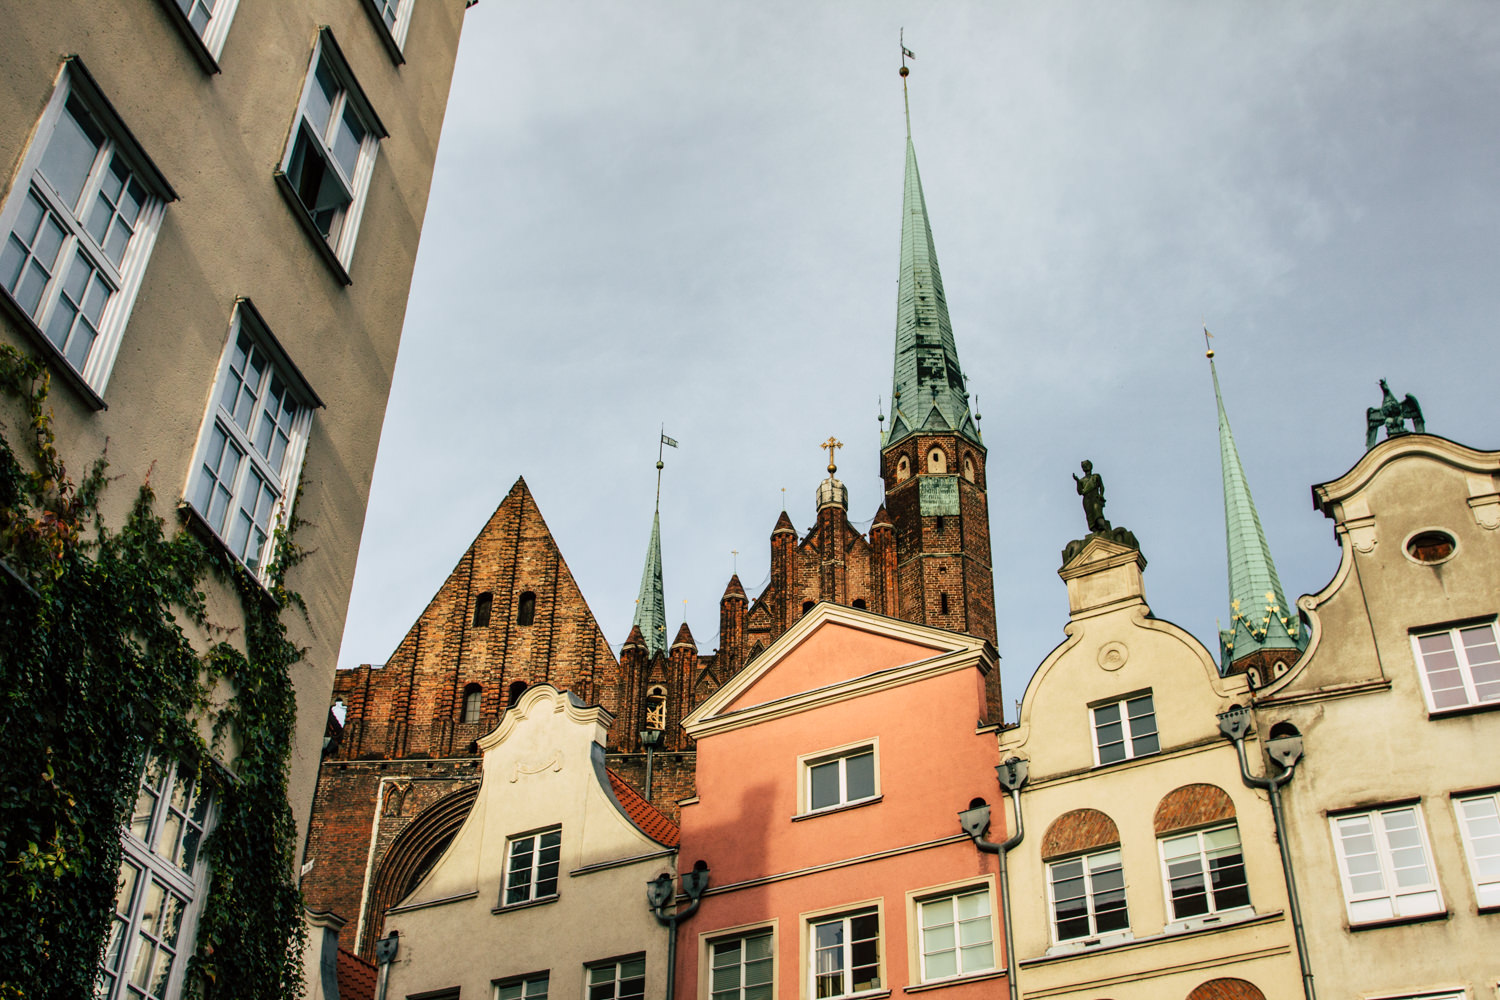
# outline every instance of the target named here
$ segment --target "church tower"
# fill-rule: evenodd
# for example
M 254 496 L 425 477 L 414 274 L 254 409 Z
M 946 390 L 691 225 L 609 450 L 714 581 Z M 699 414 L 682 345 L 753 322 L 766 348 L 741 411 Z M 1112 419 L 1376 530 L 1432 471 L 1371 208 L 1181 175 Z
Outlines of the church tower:
M 903 619 L 997 640 L 986 486 L 986 453 L 960 367 L 908 122 L 894 362 L 890 423 L 882 439 L 881 472 L 885 486 L 885 508 L 895 535 L 896 614 Z

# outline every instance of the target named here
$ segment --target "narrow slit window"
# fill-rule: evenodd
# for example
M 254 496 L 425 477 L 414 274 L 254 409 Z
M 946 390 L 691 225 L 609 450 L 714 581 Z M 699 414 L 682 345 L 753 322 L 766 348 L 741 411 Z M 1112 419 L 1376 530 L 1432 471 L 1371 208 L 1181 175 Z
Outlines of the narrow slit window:
M 518 607 L 516 621 L 517 625 L 528 626 L 532 624 L 535 618 L 536 596 L 533 591 L 526 591 L 521 594 L 518 600 Z
M 493 599 L 493 593 L 487 591 L 480 594 L 476 598 L 472 622 L 475 628 L 488 626 L 490 622 Z

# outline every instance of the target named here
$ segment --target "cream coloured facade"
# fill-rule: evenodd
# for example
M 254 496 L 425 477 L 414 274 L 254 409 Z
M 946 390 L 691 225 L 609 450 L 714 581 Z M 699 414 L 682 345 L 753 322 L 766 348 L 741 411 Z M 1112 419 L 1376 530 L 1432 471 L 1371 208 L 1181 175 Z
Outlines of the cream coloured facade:
M 1495 625 L 1500 608 L 1500 452 L 1476 451 L 1437 436 L 1407 433 L 1378 443 L 1339 479 L 1313 487 L 1314 503 L 1333 522 L 1342 557 L 1332 581 L 1297 604 L 1313 628 L 1309 649 L 1286 672 L 1255 691 L 1256 728 L 1287 723 L 1299 729 L 1307 749 L 1298 774 L 1283 792 L 1316 985 L 1321 997 L 1494 1000 L 1500 980 L 1500 760 L 1500 660 Z
M 400 942 L 389 972 L 389 996 L 496 997 L 659 997 L 665 994 L 668 934 L 647 905 L 646 883 L 662 872 L 676 874 L 676 847 L 651 836 L 631 818 L 635 815 L 666 841 L 675 841 L 676 828 L 604 768 L 605 743 L 612 716 L 544 683 L 528 689 L 492 732 L 479 740 L 483 777 L 478 797 L 458 833 L 417 888 L 387 914 L 384 926 Z
M 291 640 L 305 652 L 290 672 L 298 712 L 287 786 L 301 851 L 315 787 L 340 637 L 465 8 L 465 0 L 255 0 L 117 0 L 65 5 L 0 0 L 5 33 L 0 95 L 0 342 L 45 361 L 58 450 L 75 474 L 107 452 L 112 481 L 102 497 L 103 522 L 118 528 L 143 484 L 150 481 L 169 534 L 191 530 L 259 575 L 273 557 L 275 527 L 295 515 L 308 557 L 287 580 L 306 602 L 306 615 L 286 614 Z M 231 582 L 210 576 L 204 591 L 211 631 L 187 625 L 200 649 L 222 640 L 244 648 L 244 614 Z M 192 946 L 193 898 L 173 962 L 151 988 L 176 996 Z M 0 397 L 0 417 L 19 452 L 26 421 L 15 399 Z M 207 875 L 190 863 L 171 891 L 201 896 Z M 126 979 L 146 944 L 130 944 L 117 960 Z M 215 742 L 219 763 L 234 771 L 233 739 Z M 127 940 L 150 913 L 129 903 Z M 152 815 L 151 831 L 169 829 L 180 816 Z M 212 830 L 214 810 L 189 817 Z
M 1025 692 L 1018 724 L 999 733 L 999 759 L 1027 759 L 1031 778 L 1019 797 L 1026 835 L 1007 858 L 1021 997 L 1154 1000 L 1289 998 L 1301 993 L 1298 963 L 1271 813 L 1264 792 L 1245 787 L 1235 748 L 1220 732 L 1217 715 L 1249 700 L 1244 676 L 1221 677 L 1210 652 L 1182 628 L 1152 616 L 1144 597 L 1141 551 L 1096 534 L 1061 568 L 1071 611 L 1065 639 L 1040 666 Z

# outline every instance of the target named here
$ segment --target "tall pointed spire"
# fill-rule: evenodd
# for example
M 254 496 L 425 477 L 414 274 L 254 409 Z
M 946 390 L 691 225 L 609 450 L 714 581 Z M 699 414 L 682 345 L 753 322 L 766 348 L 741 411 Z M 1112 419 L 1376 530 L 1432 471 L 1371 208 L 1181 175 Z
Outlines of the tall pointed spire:
M 660 437 L 657 470 L 656 501 L 652 529 L 632 625 L 639 628 L 649 656 L 667 653 L 666 624 L 660 534 L 660 516 L 659 512 L 663 458 L 663 446 L 669 443 L 676 448 L 676 441 L 665 436 L 664 427 Z
M 1286 600 L 1233 438 L 1213 360 L 1212 348 L 1207 353 L 1216 397 L 1224 497 L 1229 587 L 1231 609 L 1230 628 L 1221 629 L 1221 670 L 1231 672 L 1236 665 L 1253 666 L 1252 658 L 1262 651 L 1286 650 L 1293 657 L 1307 645 L 1308 635 Z
M 890 426 L 882 444 L 889 445 L 917 433 L 956 433 L 982 446 L 977 426 L 970 411 L 967 392 L 959 363 L 912 140 L 908 114 L 894 369 Z M 903 64 L 903 88 L 905 92 L 905 68 Z

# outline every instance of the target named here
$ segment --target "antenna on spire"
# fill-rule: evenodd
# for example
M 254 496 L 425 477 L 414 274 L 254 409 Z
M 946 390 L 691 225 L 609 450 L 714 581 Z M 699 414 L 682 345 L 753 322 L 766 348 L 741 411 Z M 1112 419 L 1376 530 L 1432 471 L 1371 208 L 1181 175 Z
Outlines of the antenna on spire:
M 1210 343 L 1213 335 L 1211 334 L 1206 326 L 1206 319 L 1203 325 L 1203 331 L 1205 340 L 1206 356 L 1212 363 L 1215 353 Z
M 737 560 L 738 550 L 731 550 L 731 553 L 733 561 L 733 573 L 737 576 Z
M 785 512 L 786 510 L 786 488 L 782 487 L 780 491 L 782 495 L 782 511 Z
M 903 84 L 903 98 L 905 113 L 907 139 L 910 140 L 911 134 L 909 104 L 906 79 L 909 75 L 909 69 L 905 63 L 908 58 L 915 59 L 915 54 L 904 45 L 904 26 L 900 31 L 900 43 L 902 59 L 902 64 L 899 71 Z

